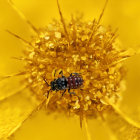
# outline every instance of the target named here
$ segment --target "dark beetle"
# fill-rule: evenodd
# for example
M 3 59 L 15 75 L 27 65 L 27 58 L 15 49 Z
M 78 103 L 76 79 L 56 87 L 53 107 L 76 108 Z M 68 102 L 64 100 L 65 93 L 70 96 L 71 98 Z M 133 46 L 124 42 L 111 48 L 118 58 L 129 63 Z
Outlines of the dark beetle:
M 63 71 L 62 71 L 58 74 L 61 74 L 61 77 L 57 79 L 55 79 L 49 83 L 51 84 L 49 85 L 45 79 L 44 80 L 48 86 L 52 86 L 51 87 L 51 88 L 48 92 L 47 99 L 49 95 L 49 91 L 57 91 L 64 90 L 63 94 L 62 92 L 62 97 L 68 88 L 68 92 L 71 94 L 75 94 L 74 92 L 70 92 L 70 89 L 77 89 L 83 85 L 83 80 L 80 74 L 78 73 L 71 73 L 69 77 L 65 77 L 63 74 Z

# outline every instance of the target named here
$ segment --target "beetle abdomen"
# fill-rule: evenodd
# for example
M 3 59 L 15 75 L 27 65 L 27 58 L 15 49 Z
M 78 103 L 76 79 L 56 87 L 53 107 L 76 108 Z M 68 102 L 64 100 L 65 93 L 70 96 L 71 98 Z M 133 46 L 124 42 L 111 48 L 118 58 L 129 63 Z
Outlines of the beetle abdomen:
M 70 89 L 76 89 L 80 87 L 82 84 L 83 86 L 83 81 L 82 77 L 81 77 L 78 75 L 72 75 L 68 77 L 67 80 L 67 87 Z

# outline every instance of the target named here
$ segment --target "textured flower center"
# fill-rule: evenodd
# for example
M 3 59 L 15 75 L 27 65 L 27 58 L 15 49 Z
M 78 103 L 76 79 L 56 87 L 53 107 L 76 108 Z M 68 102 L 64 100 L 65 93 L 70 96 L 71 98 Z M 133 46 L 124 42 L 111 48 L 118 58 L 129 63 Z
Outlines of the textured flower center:
M 125 71 L 121 62 L 126 57 L 124 54 L 125 50 L 120 50 L 119 46 L 116 40 L 116 35 L 112 32 L 110 28 L 105 28 L 97 23 L 96 21 L 92 22 L 83 22 L 82 19 L 77 18 L 73 19 L 65 25 L 69 32 L 66 34 L 63 27 L 62 23 L 55 20 L 45 28 L 39 30 L 38 35 L 34 37 L 31 43 L 33 47 L 31 47 L 25 50 L 25 58 L 26 62 L 25 69 L 27 71 L 27 75 L 25 80 L 26 84 L 28 82 L 31 91 L 35 93 L 39 99 L 43 99 L 45 94 L 47 94 L 51 87 L 46 84 L 43 79 L 45 78 L 48 83 L 62 76 L 58 73 L 62 70 L 65 77 L 69 77 L 71 73 L 80 73 L 84 80 L 83 87 L 75 89 L 70 90 L 76 94 L 74 96 L 67 91 L 62 97 L 63 90 L 50 92 L 50 97 L 48 108 L 51 111 L 61 111 L 73 113 L 80 115 L 81 113 L 87 115 L 96 116 L 97 112 L 101 112 L 109 106 L 104 100 L 106 98 L 110 99 L 114 104 L 118 101 L 120 92 L 122 92 L 121 87 L 123 80 Z

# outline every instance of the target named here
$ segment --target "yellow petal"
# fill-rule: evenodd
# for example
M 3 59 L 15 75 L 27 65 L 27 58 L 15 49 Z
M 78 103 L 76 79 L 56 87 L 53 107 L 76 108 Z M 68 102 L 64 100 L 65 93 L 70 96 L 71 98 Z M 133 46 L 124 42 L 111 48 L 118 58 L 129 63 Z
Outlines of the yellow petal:
M 140 140 L 140 125 L 135 122 L 134 121 L 130 119 L 131 118 L 122 113 L 118 107 L 113 105 L 112 106 L 112 107 L 106 115 L 107 115 L 106 118 L 106 122 L 111 130 L 112 130 L 113 134 L 119 139 L 117 140 Z
M 26 85 L 21 85 L 20 81 L 22 77 L 12 77 L 10 78 L 6 78 L 6 79 L 0 80 L 0 101 L 1 101 L 15 94 L 20 94 L 20 92 L 24 90 L 26 87 Z M 4 77 L 0 78 L 2 79 Z
M 35 107 L 36 107 L 37 103 L 35 99 L 29 94 L 29 91 L 25 90 L 20 93 L 10 97 L 2 101 L 0 101 L 0 139 L 5 138 L 9 136 L 17 130 L 28 117 Z

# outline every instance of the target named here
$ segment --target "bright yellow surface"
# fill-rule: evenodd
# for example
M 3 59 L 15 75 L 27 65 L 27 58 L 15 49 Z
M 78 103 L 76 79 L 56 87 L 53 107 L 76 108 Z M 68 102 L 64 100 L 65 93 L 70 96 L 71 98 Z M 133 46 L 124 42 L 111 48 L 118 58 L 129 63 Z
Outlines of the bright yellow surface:
M 7 33 L 3 30 L 8 29 L 28 40 L 30 40 L 30 36 L 34 33 L 30 31 L 28 26 L 8 4 L 6 0 L 0 0 L 0 64 L 0 74 L 9 74 L 14 73 L 21 69 L 22 65 L 17 61 L 11 59 L 12 56 L 20 56 L 21 51 L 24 46 L 20 41 Z M 75 140 L 79 139 L 84 140 L 86 139 L 85 129 L 81 130 L 79 126 L 79 120 L 73 119 L 68 119 L 61 116 L 54 120 L 52 116 L 46 116 L 44 112 L 41 111 L 36 114 L 23 125 L 20 130 L 15 133 L 14 139 L 19 140 L 44 140 L 48 139 L 53 140 L 59 139 L 62 140 L 71 140 L 71 139 Z M 133 48 L 138 50 L 140 46 L 140 0 L 109 0 L 109 2 L 104 16 L 102 20 L 102 24 L 106 26 L 111 25 L 114 30 L 117 26 L 119 29 L 119 37 L 122 43 L 125 48 Z M 140 113 L 140 55 L 136 55 L 125 62 L 128 68 L 127 81 L 127 88 L 124 94 L 123 99 L 121 105 L 122 110 L 123 110 L 133 118 L 139 121 Z M 14 0 L 14 2 L 23 12 L 30 21 L 37 27 L 42 27 L 46 25 L 50 22 L 52 18 L 59 18 L 58 9 L 57 10 L 56 0 L 41 0 L 37 1 L 33 0 Z M 71 14 L 77 11 L 83 12 L 86 20 L 91 20 L 95 17 L 98 17 L 103 6 L 105 1 L 103 0 L 60 0 L 60 4 L 64 15 L 68 20 Z M 113 140 L 112 135 L 109 135 L 110 131 L 100 124 L 102 123 L 95 120 L 88 122 L 89 126 L 89 130 L 93 139 L 94 140 Z M 12 84 L 10 80 L 7 86 Z M 135 112 L 138 112 L 136 117 Z M 1 90 L 0 94 L 2 94 Z

